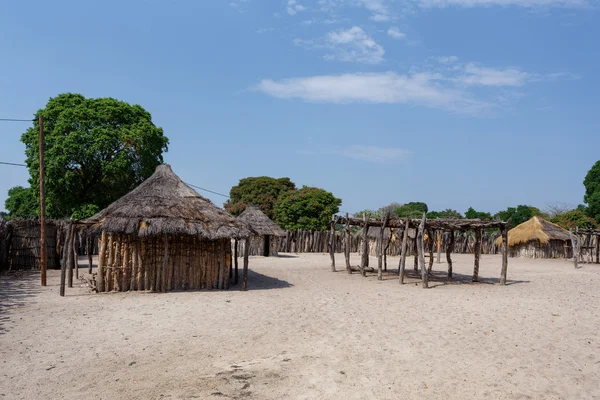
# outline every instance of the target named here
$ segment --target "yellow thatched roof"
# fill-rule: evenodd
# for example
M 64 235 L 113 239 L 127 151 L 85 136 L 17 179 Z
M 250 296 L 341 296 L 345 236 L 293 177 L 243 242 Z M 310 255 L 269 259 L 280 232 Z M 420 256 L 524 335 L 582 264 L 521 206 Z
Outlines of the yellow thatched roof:
M 545 220 L 540 217 L 534 216 L 529 220 L 508 231 L 508 243 L 509 247 L 534 240 L 538 240 L 542 244 L 546 244 L 551 240 L 570 240 L 569 232 L 557 225 Z M 496 241 L 497 246 L 501 244 L 502 240 L 500 236 Z

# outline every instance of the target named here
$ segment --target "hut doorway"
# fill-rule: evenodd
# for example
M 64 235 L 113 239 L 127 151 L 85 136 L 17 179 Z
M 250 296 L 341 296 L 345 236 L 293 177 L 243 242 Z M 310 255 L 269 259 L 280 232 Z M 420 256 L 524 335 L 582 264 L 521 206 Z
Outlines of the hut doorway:
M 265 257 L 269 257 L 270 255 L 270 235 L 265 235 L 264 238 L 264 243 L 263 256 Z

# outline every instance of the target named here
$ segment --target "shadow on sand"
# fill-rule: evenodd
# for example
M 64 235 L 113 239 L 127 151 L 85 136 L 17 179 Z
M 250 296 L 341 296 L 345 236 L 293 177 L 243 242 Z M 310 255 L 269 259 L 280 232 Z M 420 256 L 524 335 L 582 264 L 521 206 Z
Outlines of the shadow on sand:
M 34 296 L 41 292 L 40 287 L 40 275 L 39 271 L 16 271 L 14 272 L 2 273 L 0 276 L 0 335 L 4 334 L 6 330 L 5 325 L 10 319 L 10 315 L 15 312 L 18 308 L 25 306 L 26 303 L 32 300 Z
M 249 269 L 248 274 L 247 290 L 250 291 L 257 290 L 261 290 L 280 289 L 294 287 L 289 282 L 272 277 L 264 275 Z M 242 271 L 240 270 L 239 280 L 238 284 L 230 286 L 230 290 L 242 289 L 241 288 Z
M 478 282 L 472 282 L 472 275 L 469 275 L 453 273 L 452 279 L 448 279 L 446 271 L 437 271 L 433 270 L 429 275 L 429 287 L 434 288 L 438 286 L 457 285 L 464 285 L 499 284 L 500 278 L 483 277 L 481 275 Z M 415 272 L 412 267 L 405 270 L 405 284 L 421 284 L 421 275 L 420 271 Z M 398 269 L 388 269 L 383 275 L 384 280 L 398 279 Z M 506 285 L 511 285 L 524 283 L 528 283 L 531 281 L 525 280 L 515 280 L 507 279 Z M 367 276 L 377 276 L 377 272 L 373 273 L 368 273 Z

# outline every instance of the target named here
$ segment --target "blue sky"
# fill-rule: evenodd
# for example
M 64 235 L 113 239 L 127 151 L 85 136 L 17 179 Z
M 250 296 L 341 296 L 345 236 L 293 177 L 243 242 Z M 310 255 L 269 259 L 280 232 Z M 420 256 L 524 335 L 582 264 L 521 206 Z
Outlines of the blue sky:
M 6 1 L 0 13 L 0 118 L 28 118 L 51 97 L 63 92 L 77 92 L 89 97 L 113 97 L 145 107 L 171 140 L 165 159 L 185 181 L 226 194 L 243 176 L 289 176 L 296 184 L 323 187 L 343 199 L 342 211 L 352 212 L 396 202 L 426 201 L 432 209 L 454 208 L 464 212 L 469 206 L 492 212 L 519 204 L 530 204 L 542 208 L 554 203 L 581 204 L 585 172 L 600 158 L 600 90 L 599 0 L 285 0 L 183 1 L 167 0 L 87 2 L 59 1 Z M 24 162 L 24 147 L 18 139 L 28 124 L 1 122 L 0 161 Z M 25 168 L 0 166 L 0 202 L 3 206 L 9 187 L 28 184 Z M 201 193 L 220 206 L 224 199 L 209 193 Z

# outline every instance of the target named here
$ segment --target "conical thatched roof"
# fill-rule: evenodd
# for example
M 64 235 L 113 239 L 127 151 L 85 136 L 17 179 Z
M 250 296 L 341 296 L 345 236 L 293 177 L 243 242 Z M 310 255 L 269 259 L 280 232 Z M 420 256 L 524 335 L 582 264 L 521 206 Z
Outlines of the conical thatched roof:
M 243 213 L 237 218 L 241 221 L 256 235 L 262 236 L 267 235 L 279 236 L 281 237 L 286 236 L 286 232 L 261 211 L 259 207 L 255 205 L 248 205 Z
M 157 167 L 153 175 L 132 191 L 116 201 L 100 212 L 81 222 L 92 225 L 94 228 L 111 233 L 130 234 L 142 237 L 154 236 L 163 234 L 174 235 L 182 234 L 198 236 L 208 239 L 217 239 L 249 236 L 251 232 L 228 213 L 212 204 L 209 200 L 201 196 L 186 184 L 172 171 L 170 166 L 165 164 Z
M 551 240 L 558 240 L 565 241 L 570 240 L 569 232 L 559 226 L 537 216 L 534 217 L 510 230 L 508 233 L 508 246 L 511 247 L 522 243 L 526 243 L 533 240 L 538 240 L 542 244 L 547 244 Z M 497 245 L 501 245 L 502 241 L 501 237 L 495 240 Z

